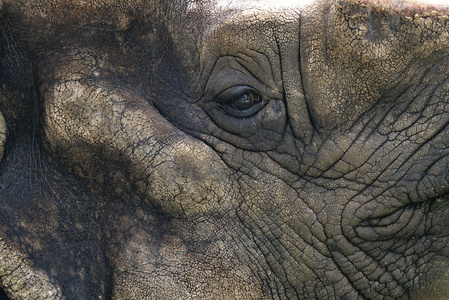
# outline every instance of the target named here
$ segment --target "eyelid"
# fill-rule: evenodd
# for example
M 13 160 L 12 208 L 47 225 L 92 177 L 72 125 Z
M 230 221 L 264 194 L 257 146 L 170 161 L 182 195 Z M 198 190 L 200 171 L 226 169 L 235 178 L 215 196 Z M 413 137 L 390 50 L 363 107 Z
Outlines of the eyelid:
M 246 117 L 250 117 L 254 115 L 258 112 L 259 112 L 262 107 L 264 106 L 262 102 L 260 102 L 245 110 L 237 110 L 232 108 L 228 106 L 224 106 L 223 109 L 225 112 L 234 117 L 244 118 Z
M 239 95 L 241 95 L 247 92 L 251 92 L 260 95 L 257 90 L 251 87 L 247 86 L 234 86 L 225 90 L 219 94 L 216 98 L 216 102 L 223 104 L 227 103 L 229 100 L 233 99 Z

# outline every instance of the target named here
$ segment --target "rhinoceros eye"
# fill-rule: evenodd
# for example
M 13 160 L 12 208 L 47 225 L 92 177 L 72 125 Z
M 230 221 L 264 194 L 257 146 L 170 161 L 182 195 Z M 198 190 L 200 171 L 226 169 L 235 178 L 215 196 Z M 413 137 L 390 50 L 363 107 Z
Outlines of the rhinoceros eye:
M 258 92 L 253 88 L 246 86 L 236 86 L 228 89 L 221 93 L 217 98 L 217 100 L 220 104 L 223 110 L 230 115 L 236 117 L 242 118 L 251 116 L 258 112 L 263 106 L 262 98 Z
M 260 97 L 259 95 L 251 91 L 248 91 L 238 96 L 230 101 L 229 102 L 229 106 L 234 109 L 241 111 L 246 110 L 257 104 L 261 102 Z

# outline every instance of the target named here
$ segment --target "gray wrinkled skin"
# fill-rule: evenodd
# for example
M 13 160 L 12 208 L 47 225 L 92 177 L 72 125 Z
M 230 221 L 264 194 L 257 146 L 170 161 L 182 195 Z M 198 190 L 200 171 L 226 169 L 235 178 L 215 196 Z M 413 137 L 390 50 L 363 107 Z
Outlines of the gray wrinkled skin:
M 0 285 L 10 299 L 449 299 L 449 204 L 449 101 L 449 15 L 445 5 L 418 1 L 368 0 L 269 1 L 91 0 L 0 0 Z

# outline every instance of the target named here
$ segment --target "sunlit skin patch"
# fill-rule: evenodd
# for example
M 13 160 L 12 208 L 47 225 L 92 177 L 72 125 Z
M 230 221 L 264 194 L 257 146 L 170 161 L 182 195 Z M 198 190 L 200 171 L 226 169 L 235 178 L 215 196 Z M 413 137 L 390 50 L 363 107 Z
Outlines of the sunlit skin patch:
M 402 8 L 410 6 L 414 8 L 415 10 L 424 9 L 424 10 L 431 9 L 441 8 L 441 6 L 449 6 L 449 0 L 363 0 L 362 3 L 366 3 L 388 7 Z M 306 6 L 318 1 L 316 0 L 263 0 L 261 1 L 257 1 L 257 6 L 264 7 L 276 7 L 274 6 L 283 7 L 291 7 Z M 217 4 L 218 7 L 228 7 L 231 5 L 235 5 L 237 1 L 227 0 L 220 0 Z M 242 1 L 239 1 L 239 4 L 249 4 L 254 5 L 254 1 L 246 0 Z
M 413 17 L 420 14 L 431 14 L 447 15 L 449 8 L 449 0 L 402 0 L 404 1 L 396 0 L 362 0 L 361 3 L 372 6 L 376 9 L 383 10 L 387 10 L 391 9 L 400 11 L 401 15 Z
M 302 6 L 307 6 L 317 1 L 315 0 L 263 0 L 255 2 L 251 0 L 236 1 L 230 0 L 218 0 L 217 3 L 216 8 L 223 8 L 225 9 L 231 6 L 254 7 L 263 8 L 270 8 L 270 9 L 274 7 L 281 8 L 293 7 L 297 9 Z

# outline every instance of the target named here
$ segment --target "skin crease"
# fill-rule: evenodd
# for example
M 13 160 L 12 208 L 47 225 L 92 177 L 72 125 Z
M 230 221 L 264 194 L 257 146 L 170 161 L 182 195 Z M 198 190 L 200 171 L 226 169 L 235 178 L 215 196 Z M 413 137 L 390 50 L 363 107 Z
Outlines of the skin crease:
M 10 299 L 445 299 L 449 298 L 449 212 L 448 155 L 449 87 L 449 16 L 444 4 L 428 1 L 243 1 L 50 1 L 0 0 L 0 171 L 0 284 Z M 242 93 L 251 91 L 256 109 L 235 114 L 232 109 Z

